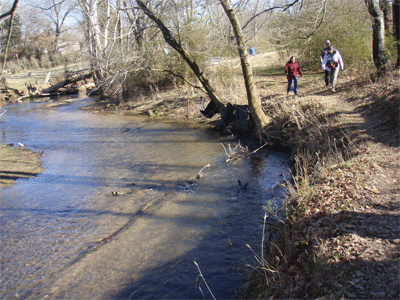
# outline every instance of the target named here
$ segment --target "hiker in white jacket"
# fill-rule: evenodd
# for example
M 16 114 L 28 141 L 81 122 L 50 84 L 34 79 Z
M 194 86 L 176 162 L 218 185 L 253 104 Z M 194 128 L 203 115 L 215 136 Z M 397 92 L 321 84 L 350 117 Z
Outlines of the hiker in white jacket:
M 326 69 L 329 73 L 330 81 L 331 86 L 332 84 L 332 92 L 336 92 L 337 75 L 338 77 L 339 67 L 343 72 L 344 68 L 344 65 L 342 57 L 339 51 L 330 46 L 329 49 L 328 53 L 326 53 L 322 62 L 322 67 L 325 72 Z

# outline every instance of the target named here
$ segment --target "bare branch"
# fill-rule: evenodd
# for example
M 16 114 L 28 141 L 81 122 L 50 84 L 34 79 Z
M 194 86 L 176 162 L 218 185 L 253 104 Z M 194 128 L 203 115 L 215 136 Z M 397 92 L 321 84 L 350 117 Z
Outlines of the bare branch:
M 326 14 L 326 0 L 324 0 L 323 3 L 323 5 L 320 11 L 317 16 L 316 20 L 314 24 L 316 24 L 318 20 L 319 15 L 322 11 L 322 16 L 319 22 L 314 28 L 313 30 L 308 36 L 304 37 L 299 37 L 295 39 L 301 39 L 309 41 L 310 39 L 321 26 L 323 24 Z
M 155 71 L 168 73 L 172 75 L 181 79 L 187 83 L 191 86 L 197 89 L 198 89 L 204 93 L 207 94 L 207 92 L 201 87 L 192 83 L 187 79 L 181 75 L 177 74 L 170 70 L 162 69 L 152 69 L 148 67 L 144 69 L 141 70 L 144 70 Z
M 20 0 L 15 0 L 11 9 L 7 12 L 1 15 L 0 16 L 0 21 L 4 19 L 5 18 L 9 17 L 14 13 L 19 1 Z
M 281 6 L 275 6 L 264 10 L 259 13 L 256 14 L 249 19 L 242 28 L 242 30 L 246 28 L 249 24 L 252 21 L 256 18 L 268 12 L 281 9 L 282 11 L 286 11 L 287 10 L 299 2 L 303 3 L 303 0 L 294 0 L 294 1 L 288 4 Z

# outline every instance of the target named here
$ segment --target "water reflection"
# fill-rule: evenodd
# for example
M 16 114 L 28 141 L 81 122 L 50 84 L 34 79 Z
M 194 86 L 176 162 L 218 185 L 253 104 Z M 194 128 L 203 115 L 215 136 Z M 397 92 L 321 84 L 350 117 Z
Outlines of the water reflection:
M 87 101 L 79 98 L 73 105 L 53 110 L 40 109 L 41 104 L 14 105 L 9 108 L 1 127 L 4 143 L 21 142 L 28 147 L 45 153 L 43 159 L 44 173 L 35 178 L 21 180 L 10 188 L 0 190 L 0 224 L 2 229 L 1 250 L 1 297 L 90 299 L 131 298 L 201 298 L 202 294 L 196 285 L 198 273 L 193 261 L 198 263 L 217 298 L 234 298 L 237 290 L 249 271 L 245 264 L 254 264 L 253 254 L 246 248 L 247 243 L 258 252 L 260 245 L 264 204 L 281 196 L 274 186 L 287 169 L 287 159 L 284 155 L 272 153 L 255 164 L 245 158 L 232 164 L 225 164 L 225 152 L 220 143 L 226 140 L 214 133 L 198 130 L 188 130 L 176 124 L 151 123 L 139 118 L 95 115 L 78 111 Z M 203 171 L 203 177 L 198 181 L 193 181 L 199 170 L 209 163 L 211 167 Z M 246 189 L 238 185 L 238 179 L 249 184 Z

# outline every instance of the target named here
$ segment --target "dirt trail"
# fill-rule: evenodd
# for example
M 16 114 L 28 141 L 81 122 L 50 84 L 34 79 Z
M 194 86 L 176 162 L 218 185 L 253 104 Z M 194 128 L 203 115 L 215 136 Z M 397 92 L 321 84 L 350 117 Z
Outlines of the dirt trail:
M 359 113 L 355 112 L 355 108 L 347 102 L 339 100 L 339 95 L 331 96 L 340 103 L 344 113 L 348 116 L 361 134 L 365 134 L 372 139 L 367 144 L 365 152 L 356 157 L 352 167 L 345 176 L 349 177 L 349 188 L 356 189 L 359 193 L 353 196 L 351 207 L 343 214 L 340 223 L 336 225 L 339 230 L 337 236 L 326 240 L 325 244 L 332 253 L 332 257 L 338 260 L 338 267 L 342 269 L 344 273 L 351 276 L 344 281 L 346 291 L 345 296 L 351 299 L 369 298 L 382 299 L 398 299 L 399 295 L 400 235 L 400 187 L 399 183 L 400 155 L 398 147 L 394 147 L 381 140 L 380 132 Z
M 400 263 L 400 161 L 399 142 L 395 136 L 379 128 L 372 118 L 366 118 L 357 106 L 347 101 L 346 93 L 354 92 L 351 80 L 339 73 L 339 88 L 335 94 L 324 87 L 323 81 L 315 83 L 315 76 L 311 78 L 306 76 L 299 78 L 299 96 L 286 95 L 286 83 L 280 78 L 275 79 L 275 98 L 278 93 L 277 101 L 285 97 L 291 97 L 296 101 L 311 100 L 335 106 L 351 125 L 352 131 L 366 141 L 364 147 L 357 156 L 350 160 L 345 167 L 332 168 L 323 182 L 318 185 L 321 203 L 316 205 L 309 213 L 312 223 L 307 230 L 319 237 L 315 249 L 325 252 L 332 267 L 332 273 L 324 284 L 328 284 L 346 298 L 351 299 L 398 299 L 400 295 L 399 289 Z M 320 215 L 320 211 L 330 211 Z
M 368 120 L 352 105 L 340 97 L 343 92 L 329 96 L 332 100 L 337 102 L 343 113 L 347 115 L 355 130 L 369 140 L 366 145 L 365 152 L 357 156 L 348 171 L 348 186 L 359 194 L 353 194 L 352 204 L 336 226 L 339 230 L 337 236 L 326 240 L 325 244 L 332 253 L 332 257 L 339 259 L 338 266 L 345 274 L 351 276 L 342 280 L 345 287 L 345 297 L 352 299 L 368 298 L 383 299 L 398 299 L 399 295 L 400 235 L 400 186 L 399 182 L 400 158 L 398 143 L 393 136 L 379 130 L 375 124 Z

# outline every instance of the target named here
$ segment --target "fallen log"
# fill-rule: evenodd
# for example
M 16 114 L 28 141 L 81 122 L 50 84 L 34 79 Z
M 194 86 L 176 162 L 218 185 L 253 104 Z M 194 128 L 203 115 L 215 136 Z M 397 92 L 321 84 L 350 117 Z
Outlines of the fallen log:
M 41 90 L 40 94 L 49 94 L 58 92 L 59 89 L 65 87 L 66 85 L 87 79 L 91 78 L 92 77 L 92 73 L 86 73 L 88 74 L 79 75 L 68 78 L 48 88 Z
M 78 82 L 80 81 L 84 81 L 91 78 L 92 77 L 92 73 L 85 73 L 87 74 L 78 75 L 74 75 L 62 81 L 47 88 L 39 89 L 29 92 L 29 94 L 28 95 L 24 95 L 18 98 L 17 101 L 20 102 L 24 100 L 24 99 L 33 98 L 56 96 L 62 94 L 62 93 L 58 91 L 63 88 L 72 83 Z M 49 72 L 46 77 L 44 83 L 41 85 L 44 86 L 48 81 L 50 76 L 50 72 Z M 93 88 L 93 83 L 87 83 L 83 85 L 84 87 L 89 88 L 89 87 Z

